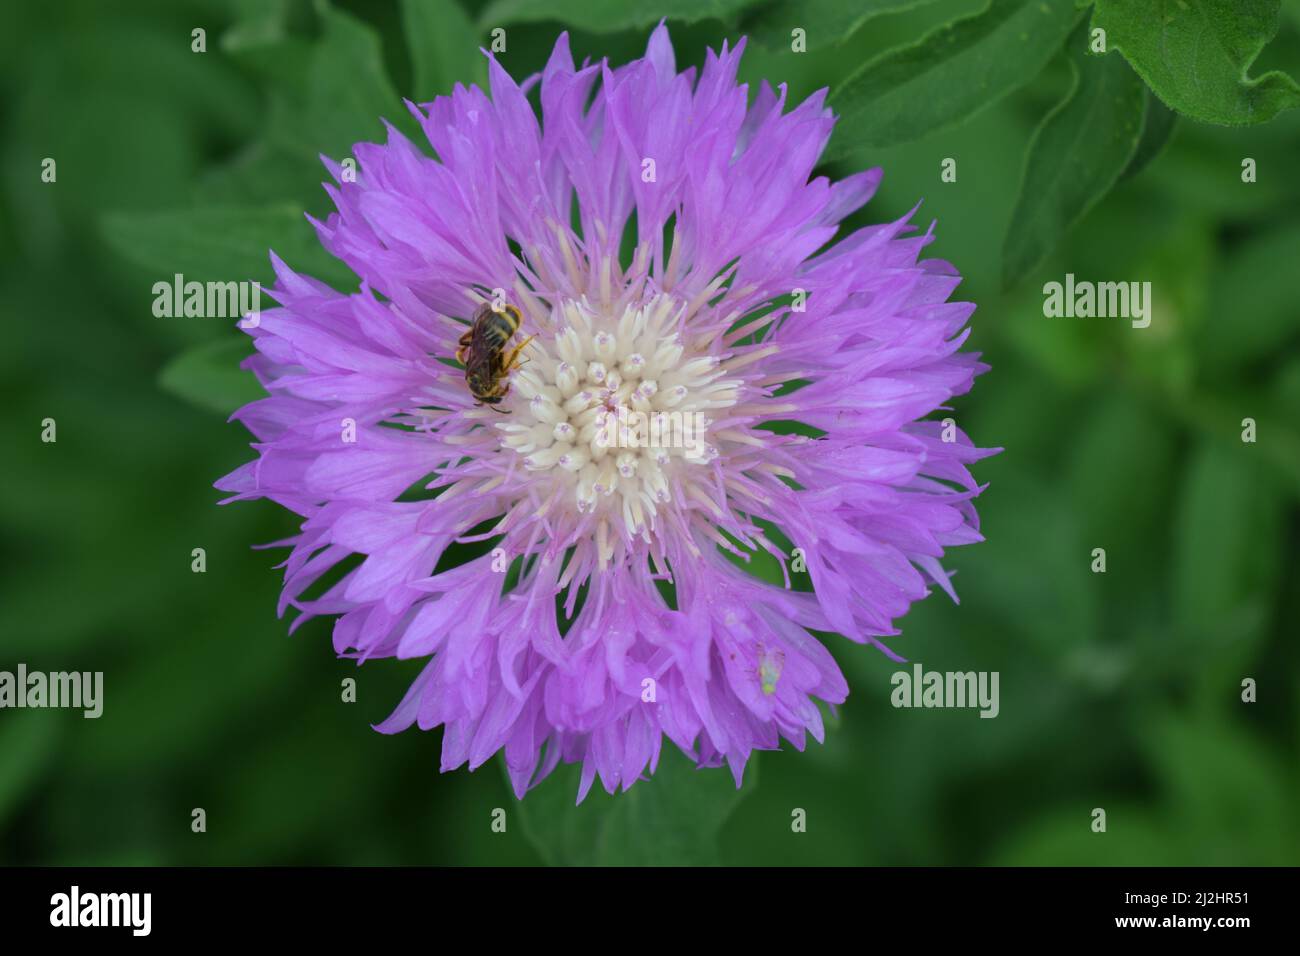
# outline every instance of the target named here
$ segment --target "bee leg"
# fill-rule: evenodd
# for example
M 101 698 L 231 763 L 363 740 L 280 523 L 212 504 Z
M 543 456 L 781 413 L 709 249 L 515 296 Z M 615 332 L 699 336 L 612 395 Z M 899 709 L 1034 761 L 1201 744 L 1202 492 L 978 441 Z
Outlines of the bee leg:
M 472 343 L 472 336 L 473 334 L 472 329 L 463 334 L 458 341 L 459 347 L 455 353 L 456 358 L 461 364 L 465 364 L 465 353 Z
M 502 381 L 497 383 L 492 394 L 499 399 L 504 397 L 509 394 L 511 384 L 507 381 Z M 491 407 L 503 414 L 510 414 L 499 408 L 494 403 Z
M 502 361 L 501 367 L 504 372 L 508 371 L 516 366 L 518 355 L 522 350 L 535 336 L 530 336 L 513 349 Z

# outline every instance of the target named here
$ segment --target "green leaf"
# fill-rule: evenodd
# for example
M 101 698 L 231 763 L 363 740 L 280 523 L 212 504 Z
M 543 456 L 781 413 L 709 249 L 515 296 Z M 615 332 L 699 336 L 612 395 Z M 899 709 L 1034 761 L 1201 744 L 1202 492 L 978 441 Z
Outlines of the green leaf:
M 886 52 L 849 77 L 832 95 L 831 105 L 841 116 L 827 156 L 838 157 L 860 147 L 883 147 L 912 140 L 969 118 L 1033 78 L 1058 49 L 1080 15 L 1072 0 L 992 0 L 981 12 L 936 29 L 915 44 Z
M 1267 595 L 1278 577 L 1283 511 L 1273 484 L 1261 474 L 1250 444 L 1242 442 L 1239 448 L 1208 442 L 1201 446 L 1190 465 L 1175 526 L 1177 535 L 1173 576 L 1176 620 L 1183 627 L 1194 630 L 1213 629 L 1220 620 L 1248 600 L 1267 604 Z
M 1256 445 L 1239 442 L 1235 445 L 1207 441 L 1197 450 L 1184 481 L 1177 515 L 1172 579 L 1175 623 L 1186 652 L 1199 654 L 1202 685 L 1217 681 L 1234 685 L 1253 656 L 1274 603 L 1283 556 L 1282 530 L 1285 508 L 1276 483 L 1266 473 Z
M 1077 30 L 1070 39 L 1068 53 L 1076 81 L 1064 100 L 1047 115 L 1030 140 L 1021 190 L 1004 242 L 1003 285 L 1008 288 L 1032 269 L 1088 211 L 1111 189 L 1134 155 L 1143 129 L 1144 90 L 1141 81 L 1121 58 L 1087 56 L 1084 30 Z
M 1067 809 L 1054 810 L 1005 841 L 997 850 L 991 862 L 995 866 L 1026 867 L 1138 866 L 1171 865 L 1175 860 L 1173 846 L 1183 841 L 1147 807 L 1105 799 L 1108 833 L 1100 834 L 1091 830 L 1093 801 L 1077 801 Z
M 1111 391 L 1089 402 L 1090 408 L 1076 410 L 1071 416 L 1079 423 L 1068 426 L 1071 438 L 1059 491 L 1074 505 L 1086 550 L 1104 546 L 1108 557 L 1107 574 L 1091 578 L 1110 603 L 1118 593 L 1136 592 L 1135 596 L 1152 594 L 1152 586 L 1143 571 L 1162 560 L 1165 553 L 1161 540 L 1172 519 L 1168 490 L 1177 480 L 1177 450 L 1174 432 L 1162 418 L 1138 396 L 1128 391 Z M 1134 603 L 1125 602 L 1122 609 L 1131 617 Z
M 253 351 L 245 336 L 239 335 L 196 346 L 186 350 L 165 365 L 159 375 L 159 384 L 165 391 L 183 398 L 198 406 L 228 415 L 245 404 L 266 396 L 253 374 L 240 368 L 240 362 Z
M 525 833 L 548 865 L 694 865 L 718 863 L 718 833 L 741 799 L 756 786 L 757 765 L 751 757 L 743 789 L 736 788 L 729 768 L 696 769 L 695 764 L 671 745 L 665 744 L 656 773 L 639 781 L 627 791 L 612 796 L 603 791 L 598 778 L 584 802 L 575 806 L 581 764 L 561 766 L 518 805 Z
M 1126 180 L 1138 174 L 1163 151 L 1169 140 L 1177 123 L 1177 114 L 1164 105 L 1148 88 L 1144 95 L 1145 105 L 1142 124 L 1142 133 L 1133 157 L 1121 176 L 1121 181 Z
M 287 722 L 299 720 L 304 706 L 315 700 L 302 676 L 310 673 L 319 688 L 320 674 L 302 654 L 302 645 L 284 635 L 284 627 L 226 608 L 228 589 L 242 588 L 264 600 L 264 576 L 242 577 L 235 568 L 250 542 L 231 540 L 219 550 L 209 546 L 207 575 L 221 574 L 221 593 L 204 584 L 195 587 L 180 574 L 188 574 L 189 551 L 170 567 L 154 563 L 156 591 L 165 588 L 176 605 L 191 608 L 195 619 L 186 626 L 185 641 L 158 640 L 120 673 L 106 675 L 105 712 L 99 723 L 112 730 L 95 735 L 83 734 L 71 741 L 66 764 L 90 775 L 130 774 L 134 770 L 181 767 L 198 752 L 213 753 L 219 740 L 269 712 L 278 693 L 294 694 L 294 714 Z M 260 736 L 241 745 L 240 766 L 263 743 L 272 748 L 279 735 Z M 243 634 L 235 660 L 230 653 L 230 634 Z M 217 774 L 211 783 L 230 783 L 229 774 Z M 188 600 L 176 601 L 177 592 L 187 595 Z M 223 674 L 220 682 L 209 679 L 216 673 Z M 157 560 L 167 552 L 153 551 Z
M 1095 643 L 1098 635 L 1098 588 L 1089 566 L 1092 543 L 1083 538 L 1080 513 L 1059 488 L 1025 472 L 1011 472 L 1003 462 L 1004 473 L 992 479 L 991 490 L 980 501 L 981 531 L 986 537 L 980 561 L 970 561 L 957 584 L 964 608 L 977 606 L 1010 633 L 1018 633 L 1023 646 L 1057 661 Z M 1041 621 L 1054 621 L 1052 628 L 1042 628 Z
M 1202 327 L 1198 350 L 1208 364 L 1223 367 L 1249 362 L 1270 355 L 1300 335 L 1300 312 L 1297 308 L 1295 290 L 1289 282 L 1278 281 L 1278 277 L 1292 274 L 1300 260 L 1300 225 L 1292 224 L 1252 237 L 1232 250 L 1222 268 L 1214 277 L 1210 320 Z
M 1145 176 L 1141 184 L 1155 194 L 1146 200 L 1153 208 L 1158 205 L 1234 227 L 1276 220 L 1280 210 L 1300 201 L 1300 182 L 1294 176 L 1277 174 L 1295 164 L 1296 130 L 1300 128 L 1300 111 L 1292 111 L 1272 123 L 1246 129 L 1227 129 L 1180 119 L 1175 145 L 1161 155 L 1159 175 Z M 1254 160 L 1257 181 L 1243 182 L 1244 159 Z
M 220 165 L 211 167 L 196 180 L 192 191 L 194 204 L 208 206 L 230 206 L 278 204 L 304 209 L 323 204 L 327 197 L 321 186 L 322 167 L 318 157 L 309 158 L 264 138 L 249 144 Z
M 1244 417 L 1256 419 L 1258 435 L 1268 437 L 1249 445 L 1252 454 L 1258 454 L 1261 463 L 1271 469 L 1273 476 L 1287 482 L 1293 494 L 1300 494 L 1300 434 L 1286 409 L 1277 407 L 1275 398 L 1268 389 L 1238 387 L 1219 392 L 1197 391 L 1190 393 L 1155 394 L 1165 412 L 1198 433 L 1232 443 L 1241 441 Z
M 238 12 L 235 21 L 221 36 L 221 50 L 228 54 L 237 54 L 246 50 L 253 50 L 282 41 L 285 36 L 290 13 L 290 0 L 237 0 L 235 7 Z
M 387 139 L 382 122 L 385 118 L 408 135 L 414 135 L 418 127 L 397 95 L 385 70 L 379 36 L 368 24 L 329 5 L 325 0 L 317 0 L 315 7 L 322 26 L 321 38 L 307 51 L 305 64 L 295 43 L 287 42 L 283 45 L 287 63 L 274 69 L 278 79 L 268 131 L 273 142 L 315 160 L 321 153 L 336 157 L 346 154 L 356 142 Z
M 1138 724 L 1140 737 L 1155 775 L 1160 779 L 1168 801 L 1167 821 L 1180 836 L 1187 865 L 1285 865 L 1300 834 L 1290 791 L 1288 767 L 1267 744 L 1207 712 L 1180 718 L 1171 713 L 1150 715 Z M 1231 706 L 1240 710 L 1238 674 L 1227 681 L 1233 694 Z
M 1278 372 L 1270 389 L 1270 405 L 1292 421 L 1300 421 L 1300 355 L 1293 355 Z
M 8 715 L 0 724 L 0 823 L 6 822 L 11 812 L 35 784 L 55 753 L 59 727 L 51 715 L 32 713 L 24 716 Z M 73 712 L 80 720 L 81 712 Z
M 806 49 L 815 50 L 844 42 L 870 19 L 880 15 L 902 12 L 933 3 L 935 0 L 781 0 L 757 12 L 744 27 L 747 34 L 771 49 L 790 49 L 793 29 L 798 28 L 805 30 Z
M 1162 709 L 1146 713 L 1133 724 L 1147 758 L 1147 772 L 1159 782 L 1159 797 L 1134 804 L 1113 785 L 1091 781 L 1087 799 L 1068 801 L 1069 809 L 1055 810 L 1001 850 L 992 862 L 1009 866 L 1162 866 L 1287 865 L 1298 836 L 1295 815 L 1292 811 L 1288 770 L 1272 749 L 1228 724 L 1198 715 L 1187 718 Z M 1106 833 L 1094 833 L 1091 828 L 1093 806 L 1106 809 Z
M 264 281 L 274 278 L 268 251 L 273 249 L 290 267 L 336 285 L 356 287 L 356 280 L 345 266 L 323 249 L 301 210 L 290 204 L 264 206 L 202 207 L 158 212 L 109 214 L 103 221 L 102 232 L 107 242 L 127 259 L 147 269 L 157 271 L 168 282 L 174 273 L 182 273 L 187 280 Z
M 689 22 L 711 19 L 725 20 L 746 7 L 754 4 L 757 0 L 661 0 L 653 5 L 636 0 L 496 0 L 486 7 L 479 18 L 480 29 L 487 30 L 510 23 L 557 21 L 583 30 L 604 33 L 656 25 L 661 19 Z
M 1107 49 L 1119 49 L 1151 88 L 1170 108 L 1200 121 L 1230 126 L 1251 125 L 1266 122 L 1282 111 L 1300 106 L 1300 87 L 1291 76 L 1276 70 L 1251 79 L 1248 70 L 1279 27 L 1279 0 L 1097 0 L 1091 27 L 1105 30 Z
M 413 98 L 418 102 L 429 102 L 437 96 L 450 93 L 457 81 L 485 85 L 487 62 L 479 50 L 480 44 L 477 32 L 469 17 L 455 0 L 401 0 L 403 27 L 410 53 L 414 75 Z

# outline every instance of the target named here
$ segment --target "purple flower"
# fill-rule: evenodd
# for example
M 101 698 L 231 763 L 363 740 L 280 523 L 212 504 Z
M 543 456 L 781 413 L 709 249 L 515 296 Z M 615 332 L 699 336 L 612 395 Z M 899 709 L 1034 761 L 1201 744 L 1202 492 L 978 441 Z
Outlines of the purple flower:
M 444 726 L 442 769 L 476 768 L 501 749 L 519 796 L 561 762 L 582 762 L 581 800 L 597 775 L 610 793 L 654 770 L 665 737 L 704 767 L 728 763 L 739 785 L 750 752 L 824 736 L 818 702 L 844 702 L 847 682 L 811 628 L 881 648 L 910 604 L 936 585 L 953 595 L 940 561 L 947 547 L 980 540 L 969 463 L 985 456 L 949 421 L 924 421 L 986 368 L 961 349 L 973 304 L 947 301 L 961 277 L 946 261 L 917 259 L 933 233 L 914 235 L 907 218 L 837 236 L 840 221 L 869 201 L 882 176 L 875 168 L 836 182 L 809 177 L 835 123 L 820 94 L 787 111 L 784 94 L 763 84 L 751 106 L 735 75 L 744 43 L 710 54 L 702 71 L 677 72 L 667 30 L 659 26 L 640 61 L 575 67 L 562 35 L 542 75 L 518 85 L 492 61 L 490 98 L 474 87 L 413 109 L 438 159 L 431 158 L 391 128 L 387 145 L 358 144 L 356 170 L 329 162 L 336 213 L 315 227 L 324 246 L 363 278 L 359 293 L 344 296 L 274 259 L 279 307 L 262 314 L 248 363 L 270 394 L 235 413 L 256 437 L 257 458 L 217 483 L 235 499 L 266 497 L 302 515 L 301 533 L 291 539 L 280 612 L 335 616 L 334 648 L 341 656 L 423 658 L 429 661 L 381 732 Z M 507 349 L 528 341 L 499 406 L 477 405 L 453 356 L 470 317 L 483 302 L 517 307 L 523 322 Z M 780 560 L 786 584 L 767 583 L 738 566 L 764 551 Z M 457 566 L 443 557 L 450 545 L 472 543 L 481 555 Z M 526 97 L 540 83 L 541 122 Z

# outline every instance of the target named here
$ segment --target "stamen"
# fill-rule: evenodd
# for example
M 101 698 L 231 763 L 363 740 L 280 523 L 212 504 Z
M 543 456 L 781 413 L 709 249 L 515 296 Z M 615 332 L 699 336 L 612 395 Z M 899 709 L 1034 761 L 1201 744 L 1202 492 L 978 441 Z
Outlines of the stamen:
M 724 408 L 727 428 L 713 439 L 762 445 L 740 425 L 733 408 L 741 394 L 743 379 L 722 377 L 737 366 L 757 360 L 758 348 L 722 363 L 712 354 L 687 355 L 679 336 L 683 304 L 673 296 L 660 294 L 641 305 L 614 306 L 599 313 L 584 299 L 563 301 L 552 312 L 557 332 L 539 335 L 530 348 L 530 363 L 513 377 L 522 401 L 512 401 L 513 421 L 493 424 L 502 448 L 515 450 L 524 468 L 554 483 L 539 486 L 533 502 L 550 522 L 566 500 L 576 521 L 570 532 L 595 543 L 595 563 L 603 569 L 629 541 L 639 538 L 650 544 L 658 527 L 684 532 L 702 513 L 671 510 L 678 488 L 720 522 L 729 518 L 716 496 L 727 489 L 761 501 L 762 493 L 748 483 L 716 485 L 713 470 L 702 467 L 720 454 L 717 444 L 704 442 L 704 431 Z M 592 572 L 590 563 L 577 575 Z

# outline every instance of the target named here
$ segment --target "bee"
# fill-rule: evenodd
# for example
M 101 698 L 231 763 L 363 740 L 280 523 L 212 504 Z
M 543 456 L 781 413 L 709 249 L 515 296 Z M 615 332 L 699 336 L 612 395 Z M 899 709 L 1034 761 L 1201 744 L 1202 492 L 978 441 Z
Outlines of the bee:
M 460 337 L 456 358 L 464 365 L 467 386 L 480 405 L 497 406 L 509 391 L 509 382 L 505 380 L 512 368 L 516 367 L 519 354 L 534 336 L 529 337 L 511 350 L 506 351 L 506 346 L 521 324 L 521 313 L 513 305 L 503 305 L 499 312 L 486 302 L 475 311 L 469 330 Z

